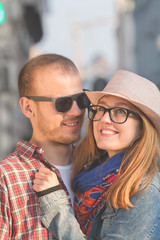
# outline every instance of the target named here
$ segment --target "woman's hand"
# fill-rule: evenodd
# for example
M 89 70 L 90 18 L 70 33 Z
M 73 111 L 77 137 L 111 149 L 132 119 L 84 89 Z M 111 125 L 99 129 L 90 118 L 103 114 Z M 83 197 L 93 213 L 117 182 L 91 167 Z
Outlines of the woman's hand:
M 39 192 L 55 186 L 59 185 L 59 182 L 57 177 L 55 173 L 47 168 L 42 167 L 41 166 L 39 170 L 35 175 L 35 179 L 33 181 L 34 185 L 33 183 L 33 189 L 37 192 Z

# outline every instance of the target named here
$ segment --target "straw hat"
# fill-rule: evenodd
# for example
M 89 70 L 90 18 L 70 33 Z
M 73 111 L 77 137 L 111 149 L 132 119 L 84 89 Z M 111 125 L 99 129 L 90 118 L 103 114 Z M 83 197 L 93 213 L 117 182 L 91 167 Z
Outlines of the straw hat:
M 158 88 L 157 88 L 155 84 L 145 78 L 131 72 L 123 70 L 117 71 L 104 89 L 103 91 L 86 92 L 87 95 L 92 103 L 92 104 L 96 105 L 103 96 L 110 95 L 119 97 L 124 99 L 130 102 L 136 106 L 143 112 L 145 113 L 154 125 L 157 131 L 159 136 L 160 136 L 160 92 Z

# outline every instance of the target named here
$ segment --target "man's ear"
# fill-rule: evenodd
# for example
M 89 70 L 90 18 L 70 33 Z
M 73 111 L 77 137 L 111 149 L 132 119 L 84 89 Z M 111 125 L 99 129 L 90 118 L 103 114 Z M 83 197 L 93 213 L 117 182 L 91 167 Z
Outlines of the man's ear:
M 20 106 L 23 113 L 26 117 L 30 119 L 31 118 L 34 116 L 34 106 L 33 101 L 25 97 L 21 97 L 19 103 L 20 101 Z

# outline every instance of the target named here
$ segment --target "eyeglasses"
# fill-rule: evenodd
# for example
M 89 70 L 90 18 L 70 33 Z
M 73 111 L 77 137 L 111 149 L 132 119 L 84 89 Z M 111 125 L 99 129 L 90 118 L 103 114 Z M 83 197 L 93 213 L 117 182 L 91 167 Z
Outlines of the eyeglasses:
M 86 94 L 83 92 L 81 93 L 80 93 L 72 95 L 62 97 L 52 98 L 40 96 L 25 96 L 29 99 L 33 100 L 37 102 L 41 101 L 44 102 L 53 102 L 54 107 L 57 112 L 65 113 L 70 110 L 73 104 L 74 99 L 75 100 L 79 108 L 82 109 L 88 108 L 90 104 L 90 101 Z
M 134 115 L 136 117 L 141 119 L 140 115 L 137 113 L 125 108 L 119 107 L 107 108 L 97 105 L 92 105 L 88 107 L 88 116 L 91 121 L 99 121 L 103 117 L 106 112 L 109 112 L 109 116 L 111 121 L 115 123 L 121 124 L 126 122 L 127 119 L 130 114 Z

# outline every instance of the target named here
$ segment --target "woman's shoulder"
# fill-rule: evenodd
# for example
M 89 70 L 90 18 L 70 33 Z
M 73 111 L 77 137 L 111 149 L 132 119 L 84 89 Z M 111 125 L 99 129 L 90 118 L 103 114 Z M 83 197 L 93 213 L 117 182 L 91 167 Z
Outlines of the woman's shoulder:
M 160 201 L 160 178 L 157 173 L 156 173 L 153 178 L 151 183 L 150 184 L 147 188 L 143 190 L 143 189 L 135 194 L 132 198 L 133 204 L 133 206 L 135 202 L 137 206 L 138 205 L 142 205 L 141 204 L 149 207 L 152 208 L 153 204 L 156 204 L 157 202 L 158 206 L 157 205 L 157 209 L 159 205 L 159 211 L 160 209 L 160 204 L 158 204 L 159 203 Z
M 131 202 L 134 207 L 129 210 L 130 211 L 123 209 L 116 209 L 107 207 L 105 213 L 109 214 L 108 215 L 112 214 L 115 215 L 119 213 L 119 211 L 122 212 L 126 213 L 131 212 L 135 213 L 137 216 L 137 214 L 141 214 L 142 210 L 143 212 L 147 212 L 148 207 L 149 208 L 151 212 L 153 208 L 159 215 L 160 217 L 160 203 L 159 205 L 160 199 L 160 179 L 158 175 L 156 173 L 151 183 L 147 188 L 139 191 L 130 198 Z
M 159 173 L 154 175 L 152 182 L 150 186 L 150 187 L 154 189 L 154 187 L 156 192 L 158 190 L 160 194 L 160 171 Z
M 155 175 L 151 184 L 144 191 L 140 191 L 135 194 L 131 197 L 131 203 L 135 206 L 128 210 L 124 209 L 116 209 L 107 207 L 104 212 L 102 216 L 103 222 L 103 226 L 102 231 L 105 232 L 106 236 L 115 236 L 115 235 L 119 236 L 119 239 L 131 239 L 129 240 L 137 239 L 135 240 L 144 239 L 158 239 L 160 227 L 160 221 L 159 223 L 160 215 L 160 181 L 158 175 Z

